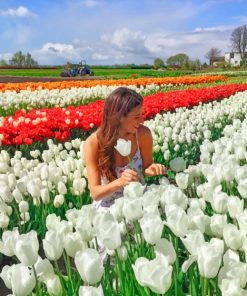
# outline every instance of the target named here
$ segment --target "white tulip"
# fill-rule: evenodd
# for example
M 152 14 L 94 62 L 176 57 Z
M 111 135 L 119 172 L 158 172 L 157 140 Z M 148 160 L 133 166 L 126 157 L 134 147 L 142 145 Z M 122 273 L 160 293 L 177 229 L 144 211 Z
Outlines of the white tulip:
M 117 253 L 120 259 L 120 260 L 124 261 L 126 260 L 128 255 L 127 248 L 125 246 L 121 246 L 121 247 L 117 249 Z
M 243 212 L 244 206 L 244 200 L 239 199 L 237 196 L 229 196 L 227 202 L 227 206 L 229 214 L 231 218 L 235 219 Z
M 58 276 L 59 275 L 54 274 L 52 275 L 46 279 L 46 284 L 48 293 L 52 295 L 58 296 L 61 295 L 62 291 L 62 288 L 60 280 Z
M 58 195 L 56 195 L 54 199 L 54 202 L 53 203 L 55 208 L 58 208 L 63 205 L 65 200 L 64 195 L 60 194 Z
M 214 278 L 217 274 L 221 264 L 222 258 L 222 253 L 217 250 L 217 248 L 216 248 L 209 243 L 205 243 L 198 248 L 198 264 L 199 272 L 202 277 L 209 278 Z
M 20 263 L 20 264 L 13 265 L 11 268 L 11 287 L 14 295 L 19 296 L 25 296 L 31 293 L 35 286 L 35 279 L 34 275 L 33 270 L 26 266 Z
M 72 233 L 67 233 L 63 239 L 64 247 L 66 252 L 70 257 L 74 257 L 77 251 L 82 250 L 86 248 L 86 243 L 82 241 L 80 234 L 76 232 Z
M 120 137 L 117 141 L 116 147 L 115 145 L 114 147 L 121 155 L 125 157 L 130 155 L 131 151 L 131 141 L 129 140 L 125 140 L 121 138 Z
M 43 239 L 43 246 L 46 257 L 50 260 L 57 260 L 61 257 L 63 250 L 63 244 L 62 237 L 57 231 L 53 230 L 49 230 L 46 232 L 45 239 Z
M 11 272 L 11 266 L 7 265 L 5 265 L 2 269 L 1 274 L 0 272 L 0 276 L 4 282 L 6 287 L 9 289 L 13 288 L 12 287 L 11 282 L 11 276 L 10 278 Z
M 27 201 L 20 201 L 19 205 L 19 209 L 21 213 L 28 212 L 29 208 L 29 205 Z
M 223 230 L 223 237 L 227 246 L 232 249 L 234 250 L 238 250 L 242 248 L 244 239 L 245 237 L 245 233 L 238 229 L 235 225 L 231 224 L 226 224 Z
M 0 228 L 4 229 L 8 227 L 9 223 L 9 219 L 8 215 L 5 215 L 7 214 L 1 212 L 0 215 Z
M 165 223 L 171 230 L 175 235 L 180 237 L 185 235 L 187 233 L 188 227 L 188 222 L 189 224 L 188 218 L 184 210 L 178 206 L 176 205 L 169 205 L 165 207 L 166 216 L 167 218 L 167 222 Z
M 124 197 L 131 198 L 141 197 L 143 196 L 143 192 L 145 188 L 146 187 L 139 182 L 131 182 L 126 186 L 125 185 L 124 189 L 123 193 Z
M 33 230 L 25 234 L 20 235 L 17 240 L 14 249 L 15 254 L 20 261 L 22 263 L 27 266 L 32 266 L 37 262 L 38 258 L 39 243 L 38 241 L 37 232 Z
M 190 179 L 190 174 L 181 172 L 182 173 L 177 173 L 175 177 L 176 182 L 179 188 L 183 190 L 185 190 L 190 184 L 191 183 L 189 179 Z
M 239 279 L 223 279 L 221 285 L 222 296 L 247 296 L 247 290 L 241 289 Z
M 222 238 L 223 236 L 223 230 L 224 228 L 227 224 L 227 217 L 226 215 L 214 214 L 214 215 L 210 217 L 210 228 L 214 236 Z
M 237 189 L 241 196 L 245 199 L 247 198 L 247 179 L 243 179 L 239 180 L 238 184 Z
M 139 221 L 140 225 L 145 241 L 150 244 L 155 244 L 161 237 L 163 229 L 164 226 L 160 216 L 156 214 L 148 213 L 146 214 L 144 214 L 142 218 Z
M 165 294 L 170 287 L 172 282 L 172 266 L 170 266 L 166 257 L 158 253 L 155 259 L 150 261 L 146 258 L 140 257 L 136 260 L 134 265 L 132 267 L 134 271 L 136 279 L 140 285 L 144 287 L 148 287 L 149 289 L 155 293 L 161 294 Z
M 52 265 L 48 259 L 47 258 L 43 259 L 41 259 L 40 256 L 34 266 L 35 268 L 35 270 L 40 281 L 44 282 L 54 274 L 54 270 Z
M 50 202 L 50 196 L 48 188 L 42 188 L 40 191 L 40 193 L 41 199 L 44 204 L 49 204 Z
M 197 255 L 198 249 L 199 248 L 205 243 L 205 240 L 203 234 L 198 230 L 191 230 L 184 236 L 186 237 L 181 238 L 182 241 L 188 251 L 191 255 Z
M 120 247 L 121 245 L 121 235 L 120 228 L 117 222 L 114 221 L 113 216 L 111 221 L 111 219 L 102 219 L 100 224 L 96 226 L 96 232 L 97 236 L 106 248 L 110 250 L 114 250 Z
M 120 199 L 116 199 L 113 205 L 111 205 L 110 209 L 109 207 L 110 212 L 116 221 L 120 222 L 122 221 L 124 217 L 123 212 L 124 199 L 122 198 L 118 198 Z
M 85 283 L 93 285 L 94 284 L 98 283 L 101 279 L 103 275 L 104 271 L 103 263 L 99 254 L 96 250 L 87 248 L 89 249 L 81 250 L 83 251 L 78 251 L 75 256 L 75 264 L 78 271 L 79 272 L 81 277 Z
M 156 243 L 154 247 L 156 255 L 159 253 L 163 255 L 167 258 L 169 264 L 173 264 L 176 260 L 176 252 L 172 243 L 173 242 L 171 242 L 164 238 L 160 238 Z
M 160 200 L 161 206 L 164 210 L 166 205 L 174 205 L 174 204 L 180 207 L 185 210 L 187 208 L 188 204 L 188 199 L 186 195 L 184 194 L 182 190 L 178 188 L 173 185 L 168 185 L 166 187 L 161 195 Z
M 104 296 L 103 290 L 101 284 L 100 286 L 96 288 L 97 287 L 87 286 L 80 286 L 79 291 L 79 296 Z
M 143 215 L 143 213 L 142 202 L 140 198 L 134 198 L 130 199 L 125 199 L 124 202 L 123 209 L 123 213 L 127 221 L 136 221 L 140 219 Z
M 67 193 L 67 189 L 66 185 L 62 182 L 60 181 L 58 184 L 58 193 L 61 195 L 63 195 Z

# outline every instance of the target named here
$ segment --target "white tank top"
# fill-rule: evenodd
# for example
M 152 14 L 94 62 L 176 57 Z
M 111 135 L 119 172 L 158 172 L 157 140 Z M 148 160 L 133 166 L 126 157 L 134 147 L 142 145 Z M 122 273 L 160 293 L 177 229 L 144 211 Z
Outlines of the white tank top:
M 140 181 L 143 185 L 145 182 L 144 177 L 142 171 L 142 165 L 143 163 L 141 153 L 140 151 L 138 137 L 136 132 L 137 145 L 137 149 L 136 152 L 132 158 L 131 161 L 135 171 L 139 173 L 140 175 Z M 114 203 L 115 199 L 117 199 L 123 196 L 123 190 L 120 190 L 116 191 L 110 195 L 99 201 L 94 201 L 94 204 L 96 204 L 96 207 L 109 207 Z M 115 169 L 116 174 L 117 178 L 119 178 L 123 172 L 123 171 L 127 169 L 131 169 L 131 165 L 129 162 L 127 165 L 123 166 L 116 166 Z M 105 176 L 101 176 L 101 185 L 108 184 L 109 182 Z

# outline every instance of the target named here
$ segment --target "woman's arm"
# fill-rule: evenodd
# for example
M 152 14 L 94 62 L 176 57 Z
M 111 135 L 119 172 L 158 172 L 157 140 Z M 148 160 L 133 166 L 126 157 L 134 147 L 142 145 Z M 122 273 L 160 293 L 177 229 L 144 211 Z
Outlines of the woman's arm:
M 141 152 L 143 162 L 143 166 L 144 172 L 146 176 L 150 177 L 158 175 L 162 175 L 166 173 L 166 170 L 163 164 L 155 163 L 153 161 L 153 140 L 152 135 L 150 131 L 147 127 L 142 125 L 139 130 L 140 130 L 139 135 L 139 141 Z
M 122 188 L 131 181 L 138 179 L 137 173 L 131 170 L 125 170 L 121 177 L 105 185 L 101 185 L 101 176 L 98 167 L 97 156 L 98 148 L 98 144 L 97 139 L 93 133 L 85 142 L 84 151 L 84 157 L 86 165 L 89 189 L 94 200 L 98 201 Z

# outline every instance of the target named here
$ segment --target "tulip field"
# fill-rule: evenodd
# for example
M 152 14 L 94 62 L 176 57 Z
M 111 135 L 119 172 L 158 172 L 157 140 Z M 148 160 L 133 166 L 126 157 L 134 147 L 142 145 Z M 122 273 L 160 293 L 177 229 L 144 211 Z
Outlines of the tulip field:
M 247 83 L 234 83 L 225 76 L 204 75 L 160 78 L 140 78 L 136 79 L 17 83 L 0 84 L 0 276 L 9 295 L 20 296 L 42 295 L 119 296 L 153 296 L 157 295 L 176 296 L 247 296 L 247 111 Z M 87 173 L 84 160 L 84 141 L 100 125 L 105 98 L 119 86 L 128 86 L 144 96 L 143 106 L 144 124 L 150 129 L 153 137 L 153 161 L 166 165 L 167 171 L 165 176 L 146 178 L 146 186 L 134 181 L 124 188 L 123 197 L 118 199 L 110 208 L 97 208 L 92 201 L 87 183 Z

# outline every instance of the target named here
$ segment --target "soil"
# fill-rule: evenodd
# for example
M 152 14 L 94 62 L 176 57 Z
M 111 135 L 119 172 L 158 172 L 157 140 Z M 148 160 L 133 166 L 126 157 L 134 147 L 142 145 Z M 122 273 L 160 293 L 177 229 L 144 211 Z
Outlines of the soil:
M 9 83 L 28 82 L 43 82 L 62 81 L 67 81 L 76 80 L 80 81 L 87 80 L 98 80 L 105 79 L 105 77 L 99 76 L 88 76 L 80 77 L 82 76 L 74 77 L 40 77 L 22 76 L 0 76 L 0 83 Z

